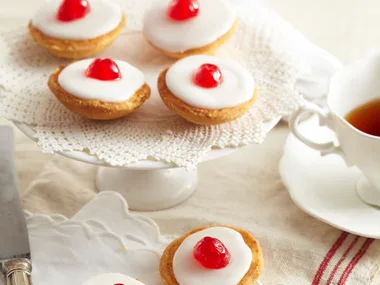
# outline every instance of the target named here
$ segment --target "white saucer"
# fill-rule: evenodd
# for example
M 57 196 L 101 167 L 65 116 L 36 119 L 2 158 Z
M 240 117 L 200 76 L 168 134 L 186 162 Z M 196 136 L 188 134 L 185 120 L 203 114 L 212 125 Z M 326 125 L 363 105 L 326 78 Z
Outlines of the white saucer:
M 283 157 L 280 162 L 279 170 L 283 182 L 286 186 L 294 202 L 303 210 L 314 217 L 335 227 L 348 232 L 362 236 L 372 238 L 380 238 L 380 208 L 373 207 L 363 202 L 358 196 L 356 192 L 356 184 L 361 174 L 359 170 L 355 167 L 347 168 L 343 160 L 338 155 L 333 155 L 321 157 L 318 152 L 308 147 L 299 141 L 291 134 L 287 139 L 285 144 Z M 330 141 L 334 139 L 334 135 L 329 129 L 320 127 L 316 118 L 314 117 L 302 123 L 301 130 L 308 137 L 320 142 Z

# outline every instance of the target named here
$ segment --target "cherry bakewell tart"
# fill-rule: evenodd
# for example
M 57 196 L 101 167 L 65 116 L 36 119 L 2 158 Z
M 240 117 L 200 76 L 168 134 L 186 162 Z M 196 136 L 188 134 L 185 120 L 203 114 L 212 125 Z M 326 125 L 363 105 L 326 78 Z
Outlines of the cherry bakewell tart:
M 170 57 L 177 58 L 181 58 L 197 54 L 212 54 L 228 40 L 233 34 L 237 26 L 236 14 L 231 4 L 226 0 L 163 0 L 157 2 L 146 14 L 144 18 L 144 27 L 143 32 L 145 37 L 151 45 Z
M 51 91 L 61 103 L 73 112 L 88 119 L 103 120 L 108 120 L 123 117 L 129 114 L 142 105 L 150 96 L 151 89 L 145 82 L 144 74 L 139 70 L 125 61 L 97 58 L 81 60 L 65 66 L 58 67 L 49 78 L 48 85 Z
M 124 28 L 125 24 L 125 17 L 121 8 L 110 1 L 102 0 L 64 0 L 60 1 L 54 0 L 50 0 L 41 7 L 29 23 L 29 31 L 34 40 L 40 45 L 47 49 L 50 53 L 60 58 L 75 59 L 80 59 L 92 56 L 100 52 L 113 43 Z
M 203 125 L 212 125 L 224 123 L 237 119 L 248 111 L 253 105 L 257 99 L 258 93 L 254 80 L 249 72 L 244 68 L 234 61 L 211 56 L 197 55 L 184 58 L 178 61 L 171 66 L 160 73 L 158 80 L 158 88 L 160 96 L 168 108 L 192 123 Z
M 255 284 L 261 273 L 263 268 L 263 258 L 260 246 L 256 239 L 248 232 L 244 230 L 232 227 L 224 226 L 213 226 L 195 229 L 181 237 L 173 241 L 166 249 L 161 257 L 160 268 L 160 273 L 162 281 L 165 285 L 192 285 L 196 284 L 219 285 L 250 285 Z

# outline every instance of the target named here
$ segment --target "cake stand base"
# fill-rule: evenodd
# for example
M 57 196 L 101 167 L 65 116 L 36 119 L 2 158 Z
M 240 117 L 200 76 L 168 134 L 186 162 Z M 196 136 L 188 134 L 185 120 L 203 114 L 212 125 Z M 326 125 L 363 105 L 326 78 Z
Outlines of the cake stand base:
M 161 169 L 149 170 L 133 170 L 122 168 L 99 167 L 96 180 L 96 184 L 99 191 L 115 191 L 121 194 L 126 199 L 131 210 L 142 211 L 152 211 L 161 210 L 173 207 L 183 202 L 193 194 L 198 184 L 198 176 L 197 169 L 189 171 L 182 168 Z
M 128 165 L 112 168 L 104 161 L 84 151 L 58 151 L 57 153 L 68 158 L 83 162 L 100 166 L 96 179 L 96 184 L 98 191 L 114 191 L 120 193 L 127 201 L 130 209 L 138 211 L 152 211 L 165 209 L 173 207 L 183 202 L 193 194 L 198 184 L 198 179 L 197 170 L 189 171 L 182 168 L 178 168 L 175 164 L 162 161 L 144 160 Z M 238 150 L 238 148 L 214 148 L 201 161 L 210 161 L 230 154 Z M 17 127 L 32 140 L 37 141 L 36 132 L 33 127 L 22 123 L 14 122 Z M 282 118 L 278 117 L 266 123 L 263 127 L 266 132 L 269 132 L 278 122 Z

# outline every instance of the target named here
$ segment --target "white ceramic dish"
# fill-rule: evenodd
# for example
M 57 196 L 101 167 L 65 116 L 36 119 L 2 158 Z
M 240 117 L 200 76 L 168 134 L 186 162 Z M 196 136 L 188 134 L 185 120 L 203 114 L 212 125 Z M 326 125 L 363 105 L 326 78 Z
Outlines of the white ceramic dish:
M 46 215 L 26 213 L 32 253 L 33 268 L 33 283 L 40 285 L 79 285 L 90 278 L 103 273 L 121 273 L 138 279 L 146 285 L 162 285 L 159 275 L 159 261 L 162 250 L 176 237 L 161 236 L 158 226 L 150 219 L 143 216 L 129 214 L 128 205 L 122 196 L 114 192 L 101 192 L 90 203 L 84 206 L 71 220 L 61 215 Z M 4 280 L 0 280 L 0 285 L 4 285 Z
M 342 158 L 336 155 L 321 157 L 318 152 L 306 146 L 295 138 L 292 134 L 288 136 L 284 149 L 284 153 L 279 166 L 281 177 L 289 192 L 293 200 L 300 208 L 314 217 L 335 227 L 348 232 L 370 238 L 380 238 L 380 209 L 369 205 L 361 201 L 356 192 L 355 185 L 361 173 L 356 167 L 347 168 Z M 324 142 L 336 139 L 329 129 L 320 127 L 316 118 L 314 117 L 306 121 L 299 127 L 303 134 L 318 142 Z

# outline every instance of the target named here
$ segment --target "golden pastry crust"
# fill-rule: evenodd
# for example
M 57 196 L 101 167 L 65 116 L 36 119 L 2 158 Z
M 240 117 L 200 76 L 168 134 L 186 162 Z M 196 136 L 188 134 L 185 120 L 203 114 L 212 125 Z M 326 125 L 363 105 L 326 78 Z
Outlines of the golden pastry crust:
M 52 92 L 61 103 L 74 113 L 89 119 L 102 120 L 109 120 L 123 117 L 129 114 L 144 103 L 150 96 L 151 91 L 149 86 L 145 84 L 139 89 L 136 92 L 132 97 L 125 101 L 116 103 L 108 103 L 96 100 L 81 99 L 65 91 L 60 85 L 58 81 L 58 76 L 65 67 L 66 66 L 60 66 L 57 70 L 52 73 L 47 84 Z
M 249 110 L 257 99 L 258 93 L 257 89 L 255 89 L 252 99 L 242 104 L 233 107 L 220 109 L 215 109 L 215 110 L 196 107 L 190 105 L 186 103 L 174 95 L 169 89 L 166 84 L 166 74 L 169 69 L 166 69 L 160 73 L 158 80 L 158 90 L 161 97 L 164 102 L 168 108 L 190 122 L 201 125 L 214 125 L 228 122 L 237 119 Z
M 85 58 L 90 57 L 100 52 L 113 43 L 122 31 L 124 28 L 126 19 L 123 14 L 122 20 L 118 26 L 113 30 L 108 33 L 98 37 L 92 39 L 82 40 L 76 40 L 62 39 L 51 37 L 42 33 L 40 30 L 33 26 L 32 22 L 30 20 L 29 27 L 29 31 L 34 40 L 40 45 L 44 47 L 52 54 L 56 56 L 61 58 L 72 59 L 81 59 Z
M 230 30 L 225 34 L 212 43 L 205 46 L 188 50 L 187 50 L 183 52 L 170 52 L 156 46 L 147 39 L 150 45 L 159 50 L 164 54 L 169 57 L 176 58 L 178 59 L 194 55 L 204 54 L 205 55 L 213 55 L 216 51 L 218 49 L 226 43 L 231 37 L 234 33 L 237 27 L 238 21 L 236 20 Z
M 251 250 L 253 258 L 251 265 L 247 273 L 237 285 L 251 285 L 255 283 L 259 277 L 262 271 L 264 262 L 260 245 L 254 237 L 248 232 L 244 230 L 232 227 L 226 226 L 221 226 L 233 229 L 241 234 L 245 242 Z M 160 265 L 159 269 L 162 282 L 166 285 L 179 285 L 175 277 L 173 269 L 173 259 L 175 254 L 179 247 L 186 238 L 192 234 L 203 230 L 212 227 L 202 227 L 193 230 L 181 237 L 173 241 L 166 249 L 163 254 L 161 258 Z

